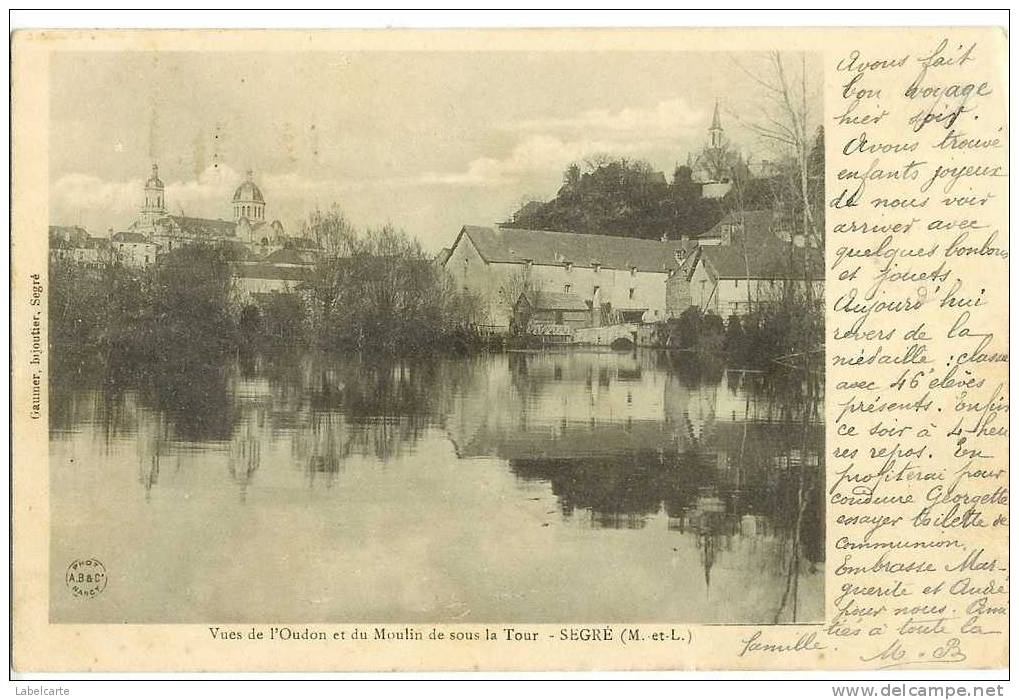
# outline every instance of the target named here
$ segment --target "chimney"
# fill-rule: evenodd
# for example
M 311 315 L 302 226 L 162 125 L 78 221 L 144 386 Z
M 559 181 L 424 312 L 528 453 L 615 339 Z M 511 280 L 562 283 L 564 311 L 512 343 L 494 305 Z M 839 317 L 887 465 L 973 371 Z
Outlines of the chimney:
M 666 243 L 664 242 L 668 242 L 668 233 L 664 232 L 661 237 L 661 242 Z

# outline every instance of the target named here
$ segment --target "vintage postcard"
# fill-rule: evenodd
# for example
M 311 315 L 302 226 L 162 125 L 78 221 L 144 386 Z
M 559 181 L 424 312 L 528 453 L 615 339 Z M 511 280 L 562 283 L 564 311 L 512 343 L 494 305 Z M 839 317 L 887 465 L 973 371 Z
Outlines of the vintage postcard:
M 16 672 L 77 671 L 984 669 L 1004 667 L 1008 648 L 1008 39 L 999 28 L 847 29 L 16 32 L 12 46 L 13 665 Z

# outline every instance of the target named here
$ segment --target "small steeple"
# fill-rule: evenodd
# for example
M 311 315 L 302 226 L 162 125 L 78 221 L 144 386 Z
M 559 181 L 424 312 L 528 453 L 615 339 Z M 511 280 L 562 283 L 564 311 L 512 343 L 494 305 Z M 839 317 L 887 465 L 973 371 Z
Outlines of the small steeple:
M 711 148 L 718 148 L 722 145 L 723 131 L 720 121 L 719 106 L 717 98 L 716 97 L 714 108 L 713 116 L 711 125 L 709 129 L 709 140 Z

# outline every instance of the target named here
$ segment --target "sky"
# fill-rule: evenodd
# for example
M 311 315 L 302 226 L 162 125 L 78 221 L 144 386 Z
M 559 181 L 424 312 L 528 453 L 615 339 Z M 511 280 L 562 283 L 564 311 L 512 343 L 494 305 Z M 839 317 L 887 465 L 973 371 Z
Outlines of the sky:
M 734 145 L 757 159 L 768 157 L 768 148 L 739 123 L 759 120 L 768 99 L 743 69 L 765 71 L 765 57 L 758 54 L 659 52 L 449 52 L 270 52 L 250 53 L 80 52 L 55 54 L 51 70 L 50 145 L 51 224 L 84 224 L 94 236 L 126 228 L 135 220 L 152 162 L 158 162 L 170 213 L 229 219 L 232 193 L 249 169 L 266 198 L 266 218 L 279 220 L 293 234 L 311 211 L 337 204 L 358 227 L 392 224 L 417 237 L 430 252 L 450 244 L 462 225 L 503 222 L 526 200 L 553 198 L 567 166 L 598 154 L 644 159 L 668 174 L 704 145 L 716 98 L 727 136 Z

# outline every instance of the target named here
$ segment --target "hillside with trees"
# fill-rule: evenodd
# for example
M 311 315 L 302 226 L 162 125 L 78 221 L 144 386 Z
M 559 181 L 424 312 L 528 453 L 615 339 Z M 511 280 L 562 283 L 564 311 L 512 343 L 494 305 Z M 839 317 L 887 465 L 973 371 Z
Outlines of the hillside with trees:
M 504 225 L 526 229 L 563 231 L 651 239 L 657 239 L 665 235 L 674 240 L 682 236 L 694 237 L 707 231 L 729 212 L 739 209 L 776 209 L 795 219 L 802 209 L 792 185 L 800 179 L 799 167 L 793 159 L 770 163 L 767 174 L 751 175 L 752 170 L 742 158 L 732 154 L 724 160 L 728 173 L 723 179 L 733 183 L 730 192 L 720 199 L 702 198 L 702 184 L 694 180 L 692 168 L 687 164 L 675 168 L 671 181 L 644 161 L 604 157 L 587 161 L 583 167 L 572 163 L 563 174 L 563 182 L 554 198 L 546 202 L 530 201 L 514 213 Z M 823 173 L 823 134 L 819 129 L 810 154 L 810 173 Z M 823 190 L 818 190 L 816 195 L 823 198 Z M 712 167 L 722 167 L 717 161 Z

